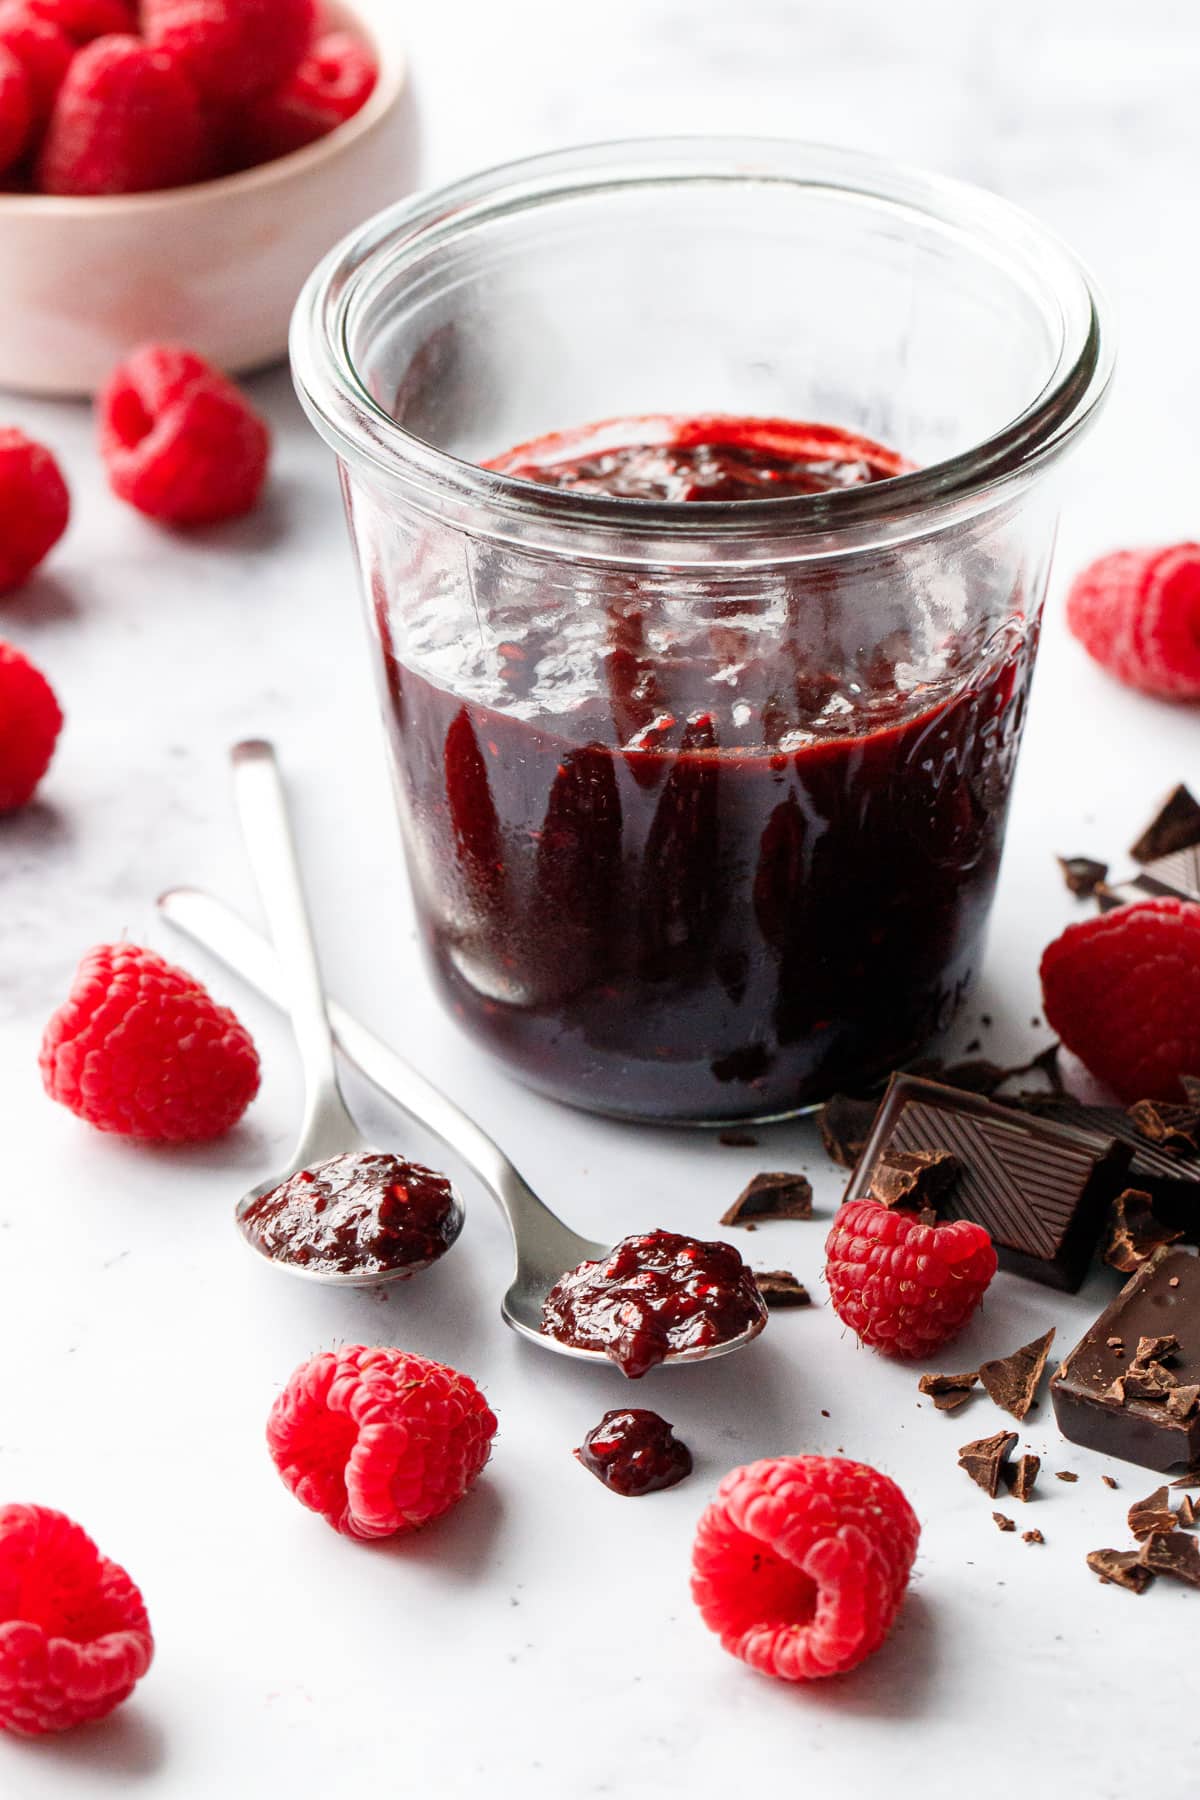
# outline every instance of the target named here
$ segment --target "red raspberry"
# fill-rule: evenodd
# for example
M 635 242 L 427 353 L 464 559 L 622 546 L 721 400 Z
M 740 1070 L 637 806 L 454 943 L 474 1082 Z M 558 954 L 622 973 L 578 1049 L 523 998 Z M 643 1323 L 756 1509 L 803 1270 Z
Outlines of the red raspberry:
M 329 135 L 342 122 L 336 114 L 287 89 L 253 100 L 229 127 L 226 134 L 230 172 L 255 167 L 293 153 Z
M 826 1244 L 826 1279 L 835 1313 L 865 1344 L 899 1357 L 924 1356 L 957 1335 L 974 1312 L 997 1269 L 997 1257 L 987 1230 L 968 1220 L 926 1225 L 914 1214 L 867 1199 L 848 1202 L 838 1210 Z
M 1044 952 L 1040 967 L 1046 1021 L 1071 1051 L 1127 1105 L 1142 1099 L 1182 1100 L 1181 1076 L 1200 1069 L 1200 906 L 1171 896 L 1125 906 L 1069 926 Z
M 150 344 L 136 351 L 117 369 L 99 399 L 101 448 L 113 492 L 150 517 L 178 525 L 203 524 L 243 514 L 257 503 L 266 475 L 271 440 L 266 426 L 236 385 L 190 350 Z
M 692 1594 L 704 1620 L 725 1649 L 763 1673 L 795 1682 L 847 1672 L 877 1650 L 887 1636 L 902 1602 L 917 1548 L 921 1526 L 897 1484 L 868 1466 L 844 1459 L 809 1455 L 762 1460 L 732 1471 L 721 1483 L 716 1500 L 702 1516 L 693 1548 Z
M 1159 549 L 1115 552 L 1096 560 L 1077 577 L 1068 596 L 1067 618 L 1070 629 L 1097 662 L 1126 684 L 1151 695 L 1181 700 L 1200 700 L 1200 544 L 1183 543 Z
M 395 1348 L 353 1345 L 315 1355 L 296 1370 L 272 1407 L 267 1429 L 268 1449 L 285 1484 L 302 1504 L 321 1514 L 335 1530 L 355 1538 L 373 1539 L 415 1530 L 449 1510 L 462 1499 L 488 1460 L 497 1422 L 474 1382 L 454 1369 Z
M 14 428 L 0 428 L 0 594 L 22 583 L 62 535 L 68 522 L 70 507 L 69 494 L 59 468 L 51 452 Z
M 75 52 L 75 44 L 56 24 L 38 15 L 22 0 L 3 0 L 0 4 L 0 44 L 11 52 L 23 66 L 30 84 L 35 123 L 40 124 L 48 118 Z
M 0 174 L 9 170 L 21 155 L 31 135 L 34 119 L 34 111 L 32 87 L 23 65 L 9 48 L 0 43 Z
M 313 37 L 316 23 L 316 0 L 142 0 L 142 24 L 148 42 L 172 55 L 202 94 L 213 101 L 243 100 L 278 88 L 292 76 Z
M 201 112 L 194 91 L 168 58 L 131 36 L 106 36 L 78 51 L 60 90 L 38 159 L 37 178 L 43 192 L 60 195 L 114 195 L 173 188 L 194 181 L 203 173 L 206 150 Z
M 138 29 L 135 9 L 123 0 L 22 0 L 27 10 L 59 28 L 77 45 L 84 45 L 101 36 L 136 34 Z
M 0 640 L 0 815 L 18 809 L 31 799 L 50 762 L 62 723 L 62 714 L 53 691 L 40 671 L 12 646 Z
M 378 66 L 370 48 L 362 39 L 348 31 L 331 31 L 317 38 L 283 91 L 309 103 L 313 107 L 333 115 L 339 122 L 347 120 L 360 110 L 372 93 L 378 78 Z
M 154 1644 L 143 1598 L 125 1570 L 101 1554 L 86 1532 L 59 1512 L 39 1506 L 12 1504 L 0 1507 L 0 1729 L 35 1737 L 102 1718 L 125 1700 L 150 1666 Z
M 126 943 L 96 946 L 82 959 L 67 1002 L 51 1017 L 44 1034 L 39 1061 L 46 1093 L 98 1129 L 151 1142 L 188 1142 L 212 1139 L 232 1128 L 259 1089 L 259 1060 L 251 1038 L 230 1009 L 217 1004 L 199 982 L 152 951 Z

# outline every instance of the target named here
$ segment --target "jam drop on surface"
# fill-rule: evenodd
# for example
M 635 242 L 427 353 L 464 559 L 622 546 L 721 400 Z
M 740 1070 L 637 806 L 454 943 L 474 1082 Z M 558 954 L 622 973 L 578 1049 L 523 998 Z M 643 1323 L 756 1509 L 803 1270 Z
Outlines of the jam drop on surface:
M 271 1259 L 314 1270 L 343 1273 L 384 1273 L 404 1268 L 413 1273 L 440 1258 L 454 1242 L 461 1227 L 461 1209 L 447 1177 L 390 1153 L 369 1152 L 343 1154 L 298 1172 L 247 1207 L 242 1220 L 257 1247 Z
M 672 1487 L 690 1475 L 693 1465 L 690 1451 L 674 1434 L 671 1425 L 654 1412 L 643 1408 L 608 1411 L 599 1424 L 590 1431 L 575 1454 L 581 1464 L 611 1490 L 629 1498 Z
M 548 1333 L 563 1343 L 604 1353 L 630 1378 L 638 1378 L 671 1355 L 713 1347 L 746 1333 L 757 1335 L 767 1321 L 767 1311 L 752 1275 L 733 1246 L 720 1242 L 705 1242 L 663 1230 L 623 1238 L 604 1260 L 585 1262 L 562 1277 L 550 1291 L 544 1305 L 543 1322 Z

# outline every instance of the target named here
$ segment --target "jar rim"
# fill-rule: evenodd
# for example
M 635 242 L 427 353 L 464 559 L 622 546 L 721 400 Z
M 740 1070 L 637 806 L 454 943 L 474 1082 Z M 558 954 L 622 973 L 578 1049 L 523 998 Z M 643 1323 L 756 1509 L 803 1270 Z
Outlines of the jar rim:
M 1091 272 L 1059 236 L 1022 208 L 981 188 L 867 153 L 785 139 L 721 137 L 661 137 L 592 144 L 505 163 L 399 202 L 363 223 L 331 250 L 307 280 L 292 317 L 290 352 L 295 387 L 309 418 L 344 463 L 400 484 L 437 512 L 486 509 L 489 526 L 523 535 L 539 524 L 596 542 L 616 531 L 625 543 L 698 539 L 713 547 L 722 540 L 833 541 L 948 510 L 987 508 L 1058 455 L 1092 418 L 1110 383 L 1113 365 L 1113 329 L 1107 304 Z M 927 218 L 1023 269 L 1055 306 L 1062 327 L 1056 363 L 1041 389 L 1017 416 L 970 449 L 890 478 L 822 493 L 692 504 L 558 489 L 470 463 L 406 430 L 377 402 L 359 375 L 349 345 L 355 306 L 382 269 L 511 210 L 614 186 L 723 182 L 788 184 L 858 198 Z

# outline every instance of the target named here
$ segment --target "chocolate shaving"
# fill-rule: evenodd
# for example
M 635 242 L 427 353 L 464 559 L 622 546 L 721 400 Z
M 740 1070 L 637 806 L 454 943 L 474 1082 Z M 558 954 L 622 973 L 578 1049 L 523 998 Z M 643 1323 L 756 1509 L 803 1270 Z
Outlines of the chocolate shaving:
M 823 1145 L 828 1156 L 840 1166 L 853 1169 L 859 1160 L 871 1131 L 878 1109 L 878 1102 L 844 1095 L 834 1095 L 821 1109 L 818 1120 Z
M 1200 843 L 1200 807 L 1185 784 L 1178 784 L 1166 798 L 1154 818 L 1130 850 L 1130 854 L 1135 861 L 1144 865 Z
M 1001 1431 L 990 1437 L 972 1441 L 961 1448 L 958 1454 L 958 1465 L 993 1499 L 997 1494 L 1002 1472 L 1018 1440 L 1017 1433 Z
M 718 1142 L 725 1147 L 752 1148 L 757 1146 L 758 1140 L 753 1134 L 748 1131 L 736 1128 L 728 1128 L 718 1133 Z
M 1167 1151 L 1187 1154 L 1197 1151 L 1200 1126 L 1200 1114 L 1194 1106 L 1143 1100 L 1128 1109 L 1128 1116 L 1140 1136 Z
M 1175 1516 L 1169 1504 L 1168 1491 L 1165 1485 L 1140 1501 L 1136 1501 L 1130 1506 L 1127 1516 L 1128 1525 L 1134 1537 L 1140 1542 L 1155 1533 L 1169 1533 L 1175 1528 Z
M 1174 1530 L 1164 1534 L 1155 1533 L 1148 1538 L 1141 1549 L 1140 1558 L 1144 1566 L 1159 1574 L 1200 1587 L 1200 1540 L 1184 1531 Z
M 960 1166 L 953 1154 L 943 1149 L 909 1151 L 889 1150 L 882 1155 L 871 1176 L 870 1196 L 885 1206 L 914 1211 L 926 1223 L 935 1223 L 937 1218 L 936 1201 L 949 1191 L 958 1177 Z
M 1056 1478 L 1063 1482 L 1072 1483 L 1076 1483 L 1080 1477 L 1076 1472 L 1064 1470 L 1055 1471 Z
M 1007 1470 L 1007 1480 L 1010 1491 L 1018 1501 L 1027 1502 L 1031 1497 L 1041 1466 L 1040 1458 L 1033 1454 L 1023 1454 L 1016 1463 Z
M 1043 1375 L 1050 1348 L 1055 1336 L 1055 1327 L 1051 1329 L 1040 1338 L 1019 1348 L 1008 1356 L 984 1362 L 979 1371 L 980 1378 L 988 1394 L 996 1404 L 1019 1420 L 1025 1417 L 1033 1403 Z
M 1067 887 L 1072 894 L 1081 898 L 1090 898 L 1105 880 L 1108 872 L 1108 864 L 1083 856 L 1065 858 L 1060 855 L 1057 859 Z
M 1002 1532 L 1014 1532 L 1016 1528 L 1015 1521 L 1011 1518 L 997 1511 L 993 1511 L 992 1518 Z
M 749 1220 L 807 1220 L 812 1218 L 812 1188 L 807 1178 L 800 1174 L 784 1172 L 763 1172 L 754 1176 L 738 1197 L 722 1216 L 720 1222 L 724 1226 L 746 1225 Z
M 769 1309 L 781 1309 L 807 1307 L 812 1305 L 811 1294 L 792 1272 L 783 1269 L 765 1272 L 754 1271 L 754 1279 L 762 1297 Z
M 926 1374 L 921 1377 L 918 1384 L 920 1393 L 932 1398 L 936 1409 L 942 1411 L 951 1411 L 962 1405 L 970 1396 L 979 1379 L 977 1370 L 958 1374 Z
M 1028 1544 L 1044 1544 L 1045 1540 L 1041 1531 L 1037 1528 L 1033 1528 L 1022 1533 L 1022 1541 Z
M 1141 1594 L 1153 1579 L 1153 1572 L 1142 1562 L 1140 1553 L 1110 1549 L 1101 1549 L 1089 1553 L 1086 1558 L 1088 1567 L 1106 1584 L 1116 1585 L 1128 1591 Z
M 1185 1493 L 1180 1502 L 1177 1513 L 1177 1517 L 1180 1525 L 1191 1528 L 1195 1524 L 1197 1516 L 1197 1507 L 1189 1495 Z
M 1182 1232 L 1165 1227 L 1154 1215 L 1150 1194 L 1138 1189 L 1126 1189 L 1113 1201 L 1103 1255 L 1105 1263 L 1125 1274 L 1134 1273 L 1148 1261 L 1157 1250 L 1177 1241 L 1183 1236 Z

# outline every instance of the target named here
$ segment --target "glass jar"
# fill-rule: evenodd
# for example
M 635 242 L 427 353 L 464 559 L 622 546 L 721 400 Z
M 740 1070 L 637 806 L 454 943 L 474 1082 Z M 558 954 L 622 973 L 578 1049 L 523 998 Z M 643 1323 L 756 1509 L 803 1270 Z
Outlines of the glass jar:
M 515 1074 L 562 1101 L 633 1119 L 710 1122 L 781 1115 L 882 1077 L 949 1021 L 978 967 L 997 873 L 1056 523 L 1053 467 L 1100 401 L 1112 369 L 1108 327 L 1086 272 L 1053 235 L 996 197 L 864 156 L 789 143 L 669 140 L 568 151 L 492 171 L 400 205 L 363 226 L 314 273 L 295 312 L 291 353 L 301 400 L 336 454 L 372 628 L 415 904 L 435 981 L 459 1022 Z M 605 446 L 674 430 L 673 420 L 714 414 L 833 423 L 899 450 L 896 476 L 817 494 L 696 504 L 563 490 L 480 465 L 523 441 L 599 419 L 578 450 Z

